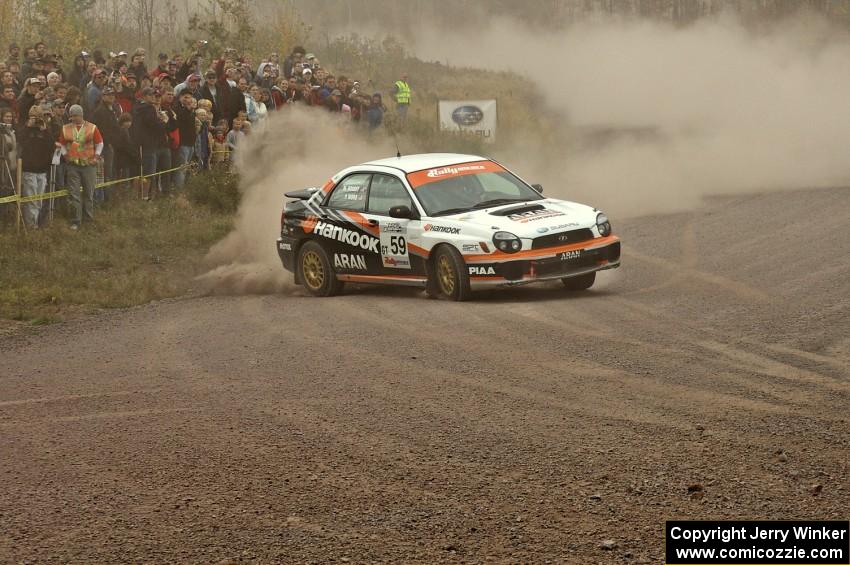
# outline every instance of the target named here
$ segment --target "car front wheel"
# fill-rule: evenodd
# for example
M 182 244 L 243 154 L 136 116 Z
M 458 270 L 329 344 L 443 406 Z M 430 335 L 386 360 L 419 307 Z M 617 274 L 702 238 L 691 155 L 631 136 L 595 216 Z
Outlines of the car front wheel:
M 321 245 L 313 241 L 309 241 L 302 246 L 299 252 L 298 266 L 300 273 L 300 279 L 310 294 L 321 297 L 326 297 L 338 294 L 343 289 L 343 283 L 337 279 L 327 254 Z
M 437 290 L 439 294 L 450 300 L 459 301 L 467 300 L 471 296 L 470 281 L 466 264 L 461 255 L 455 248 L 449 245 L 443 245 L 438 248 L 435 256 L 432 274 L 434 280 L 429 282 L 429 286 Z

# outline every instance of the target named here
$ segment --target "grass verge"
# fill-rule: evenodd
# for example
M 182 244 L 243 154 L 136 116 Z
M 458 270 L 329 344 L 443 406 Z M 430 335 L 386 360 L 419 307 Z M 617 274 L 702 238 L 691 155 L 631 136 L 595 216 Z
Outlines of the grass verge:
M 104 308 L 132 306 L 189 292 L 208 248 L 231 229 L 233 213 L 238 202 L 235 176 L 225 181 L 200 174 L 191 179 L 184 190 L 176 196 L 145 202 L 117 190 L 110 194 L 111 200 L 96 211 L 95 221 L 77 232 L 70 230 L 68 222 L 59 213 L 51 225 L 41 230 L 17 233 L 14 227 L 5 227 L 0 234 L 0 318 L 24 321 L 37 325 L 53 323 L 72 315 Z

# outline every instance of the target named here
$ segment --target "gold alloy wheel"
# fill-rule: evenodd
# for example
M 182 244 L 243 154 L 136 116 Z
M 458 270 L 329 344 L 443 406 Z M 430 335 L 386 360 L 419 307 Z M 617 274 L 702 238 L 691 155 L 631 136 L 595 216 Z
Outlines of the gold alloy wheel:
M 440 289 L 445 295 L 449 296 L 453 293 L 455 286 L 455 276 L 454 269 L 449 258 L 446 254 L 439 257 L 437 264 L 437 275 Z
M 318 254 L 315 251 L 309 250 L 304 253 L 302 260 L 302 273 L 305 281 L 310 288 L 317 290 L 323 285 L 325 275 L 322 263 Z

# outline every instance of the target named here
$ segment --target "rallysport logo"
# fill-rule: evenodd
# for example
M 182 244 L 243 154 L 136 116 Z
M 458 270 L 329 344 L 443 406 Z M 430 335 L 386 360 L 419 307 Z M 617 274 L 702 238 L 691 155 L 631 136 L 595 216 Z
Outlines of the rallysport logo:
M 319 220 L 316 223 L 312 231 L 317 235 L 334 240 L 375 253 L 379 253 L 379 239 L 347 229 Z
M 427 232 L 429 231 L 442 233 L 455 234 L 459 234 L 462 228 L 449 227 L 441 226 L 437 226 L 430 224 L 425 224 L 422 229 Z
M 462 172 L 475 171 L 481 171 L 486 170 L 486 167 L 482 165 L 471 165 L 467 166 L 447 167 L 429 170 L 426 176 L 430 178 L 435 178 L 448 175 L 456 175 Z

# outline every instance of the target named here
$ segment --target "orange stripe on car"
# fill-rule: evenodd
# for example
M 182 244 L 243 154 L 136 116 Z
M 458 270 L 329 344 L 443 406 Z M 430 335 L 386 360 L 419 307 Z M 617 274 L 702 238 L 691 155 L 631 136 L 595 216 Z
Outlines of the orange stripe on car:
M 370 225 L 366 217 L 361 214 L 357 212 L 349 211 L 342 211 L 342 214 L 358 225 L 365 230 L 377 236 L 379 233 L 379 227 L 376 225 Z
M 385 280 L 392 279 L 425 281 L 426 277 L 415 275 L 364 275 L 342 274 L 337 274 L 337 278 L 341 280 L 371 280 L 378 279 Z
M 317 216 L 309 216 L 301 222 L 301 226 L 305 233 L 312 233 L 318 220 Z
M 408 249 L 418 255 L 421 255 L 425 257 L 429 257 L 430 253 L 427 249 L 423 248 L 408 241 L 407 244 Z

